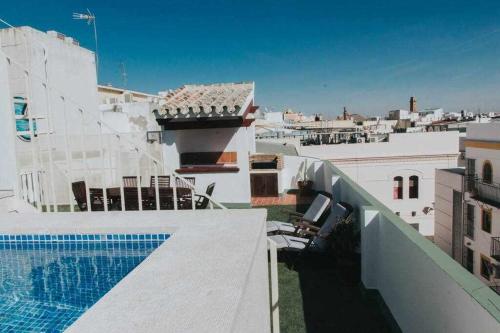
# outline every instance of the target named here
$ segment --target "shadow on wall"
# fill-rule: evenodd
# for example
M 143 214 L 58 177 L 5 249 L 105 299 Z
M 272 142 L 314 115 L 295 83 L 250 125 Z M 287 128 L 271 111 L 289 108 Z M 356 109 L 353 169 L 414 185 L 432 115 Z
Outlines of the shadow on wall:
M 317 191 L 331 191 L 332 179 L 333 174 L 330 168 L 326 167 L 323 161 L 314 158 L 310 158 L 293 156 L 284 156 L 284 168 L 285 172 L 282 174 L 281 179 L 284 189 L 297 189 L 299 181 L 313 181 L 313 189 Z

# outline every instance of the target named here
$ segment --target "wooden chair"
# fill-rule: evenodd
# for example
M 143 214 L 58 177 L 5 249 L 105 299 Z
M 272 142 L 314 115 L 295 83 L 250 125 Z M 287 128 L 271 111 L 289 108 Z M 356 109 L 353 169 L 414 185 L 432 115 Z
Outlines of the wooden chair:
M 85 181 L 78 181 L 72 183 L 72 188 L 74 196 L 78 206 L 81 211 L 87 211 L 88 207 L 86 191 Z M 102 188 L 89 188 L 91 207 L 91 211 L 104 211 L 104 197 Z
M 123 186 L 126 187 L 136 187 L 136 189 L 138 185 L 137 180 L 137 176 L 123 176 L 122 178 L 123 182 Z
M 171 187 L 170 184 L 170 176 L 157 176 L 158 180 L 158 187 L 161 188 L 167 188 Z M 155 181 L 155 176 L 151 176 L 150 187 L 154 188 L 156 184 Z
M 170 210 L 174 208 L 173 197 L 173 190 L 170 186 L 170 176 L 158 176 L 158 185 L 160 208 L 162 210 Z M 150 188 L 151 204 L 152 209 L 156 209 L 156 198 L 155 177 L 151 176 Z
M 76 201 L 78 206 L 81 211 L 87 211 L 87 200 L 85 182 L 83 181 L 72 182 L 72 190 Z
M 193 201 L 193 191 L 192 189 L 195 185 L 195 177 L 188 177 L 180 178 L 176 177 L 177 194 L 178 204 L 178 209 L 192 209 Z

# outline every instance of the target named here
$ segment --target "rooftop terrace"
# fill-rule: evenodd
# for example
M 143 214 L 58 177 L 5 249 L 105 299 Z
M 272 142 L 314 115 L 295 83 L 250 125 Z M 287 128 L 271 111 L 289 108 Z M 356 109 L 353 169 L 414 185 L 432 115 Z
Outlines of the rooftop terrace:
M 329 331 L 333 329 L 359 331 L 374 331 L 401 330 L 405 332 L 496 332 L 500 330 L 500 297 L 488 287 L 354 182 L 329 162 L 308 158 L 307 178 L 314 182 L 315 190 L 332 193 L 334 201 L 349 202 L 355 209 L 355 219 L 361 234 L 361 259 L 353 257 L 346 260 L 334 252 L 330 257 L 314 258 L 302 257 L 290 268 L 289 258 L 285 258 L 280 267 L 280 316 L 282 330 L 296 332 L 307 331 L 316 332 Z M 268 219 L 275 217 L 277 207 L 270 207 Z

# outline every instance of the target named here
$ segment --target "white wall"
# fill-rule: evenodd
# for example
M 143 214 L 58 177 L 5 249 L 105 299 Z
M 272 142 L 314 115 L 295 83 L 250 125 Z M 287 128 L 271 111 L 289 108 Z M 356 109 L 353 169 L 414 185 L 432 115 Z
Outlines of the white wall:
M 8 176 L 15 180 L 18 176 L 18 172 L 35 170 L 42 173 L 45 185 L 54 181 L 55 195 L 46 187 L 44 192 L 51 202 L 68 202 L 67 180 L 66 143 L 64 138 L 66 133 L 71 134 L 68 144 L 69 150 L 81 158 L 83 146 L 90 159 L 99 154 L 99 142 L 96 137 L 92 138 L 86 137 L 81 145 L 80 135 L 83 131 L 82 113 L 78 109 L 84 110 L 85 135 L 95 135 L 99 129 L 97 122 L 101 117 L 97 105 L 97 83 L 94 53 L 77 45 L 73 44 L 71 39 L 61 39 L 29 27 L 23 27 L 19 29 L 0 29 L 1 50 L 12 59 L 8 69 L 8 77 L 11 96 L 20 96 L 28 99 L 28 112 L 37 117 L 37 131 L 40 135 L 32 142 L 25 142 L 14 136 L 17 170 L 11 170 Z M 12 107 L 0 111 L 9 114 L 13 112 Z M 29 80 L 25 80 L 24 69 L 29 71 Z M 50 140 L 44 133 L 50 133 Z M 51 157 L 54 164 L 48 162 Z M 57 166 L 52 169 L 49 164 Z M 47 82 L 49 89 L 44 88 Z M 39 152 L 42 148 L 46 152 Z M 82 163 L 77 160 L 75 164 Z
M 486 309 L 485 304 L 481 304 L 468 293 L 482 289 L 482 298 L 485 303 L 498 297 L 494 292 L 477 280 L 462 267 L 428 241 L 419 238 L 409 227 L 382 214 L 376 214 L 368 208 L 362 212 L 366 218 L 363 222 L 362 236 L 363 248 L 362 256 L 363 282 L 367 288 L 374 288 L 378 290 L 403 332 L 499 332 L 500 324 Z M 469 290 L 464 291 L 463 280 L 467 280 Z M 458 280 L 459 275 L 464 277 Z
M 180 166 L 180 154 L 186 152 L 202 152 L 237 151 L 237 162 L 238 172 L 182 174 L 183 176 L 196 178 L 196 187 L 198 191 L 203 192 L 210 183 L 215 182 L 216 186 L 213 194 L 214 198 L 220 202 L 227 203 L 250 203 L 251 196 L 250 189 L 249 162 L 249 152 L 253 149 L 250 147 L 248 131 L 253 131 L 245 127 L 237 128 L 203 129 L 181 130 L 173 130 L 163 131 L 163 149 L 164 163 L 166 170 L 177 170 Z
M 453 191 L 462 192 L 463 175 L 462 175 L 445 170 L 436 170 L 435 187 L 435 208 L 434 241 L 436 245 L 449 255 L 453 256 L 452 250 L 453 234 Z M 461 244 L 461 240 L 458 240 Z M 460 213 L 462 216 L 462 211 Z
M 104 122 L 108 124 L 116 131 L 122 133 L 139 132 L 145 136 L 146 131 L 158 131 L 160 128 L 152 112 L 151 105 L 149 102 L 133 102 L 131 103 L 101 104 L 99 107 L 102 113 L 102 118 Z M 104 130 L 105 133 L 110 131 Z
M 0 150 L 2 153 L 2 157 L 0 160 L 0 191 L 6 190 L 10 190 L 14 191 L 17 187 L 16 177 L 12 175 L 16 175 L 16 162 L 14 146 L 15 134 L 15 129 L 13 105 L 10 99 L 8 76 L 8 69 L 6 60 L 3 55 L 2 51 L 0 49 L 0 132 Z
M 340 169 L 394 212 L 400 212 L 401 217 L 409 223 L 418 223 L 420 232 L 424 235 L 434 235 L 434 214 L 432 210 L 427 215 L 423 211 L 425 207 L 433 208 L 435 170 L 456 167 L 459 151 L 458 132 L 436 132 L 432 133 L 389 134 L 389 142 L 359 144 L 351 144 L 308 146 L 301 147 L 301 155 L 309 156 L 332 161 L 334 165 Z M 393 180 L 395 176 L 403 176 L 403 200 L 393 199 Z M 419 197 L 415 199 L 409 199 L 409 177 L 413 175 L 419 176 Z M 416 215 L 412 216 L 413 211 Z

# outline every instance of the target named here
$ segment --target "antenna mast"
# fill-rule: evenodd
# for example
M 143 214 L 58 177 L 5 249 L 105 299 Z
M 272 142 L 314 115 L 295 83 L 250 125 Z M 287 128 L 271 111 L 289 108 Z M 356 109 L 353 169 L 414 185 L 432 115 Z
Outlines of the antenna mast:
M 120 64 L 120 71 L 122 79 L 123 88 L 125 88 L 127 85 L 127 74 L 125 66 L 125 62 L 122 61 Z

